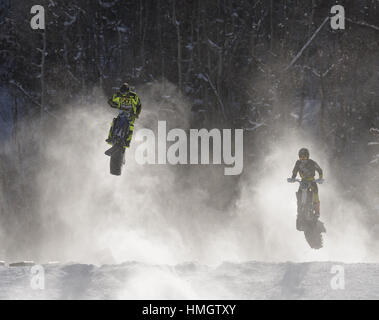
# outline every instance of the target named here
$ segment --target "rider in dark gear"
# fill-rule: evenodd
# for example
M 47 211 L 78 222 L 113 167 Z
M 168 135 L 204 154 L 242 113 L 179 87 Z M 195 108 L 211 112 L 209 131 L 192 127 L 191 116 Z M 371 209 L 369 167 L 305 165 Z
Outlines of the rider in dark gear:
M 323 171 L 319 165 L 313 160 L 309 158 L 309 150 L 305 148 L 300 149 L 298 154 L 299 156 L 299 160 L 297 160 L 294 168 L 292 173 L 292 177 L 289 179 L 290 183 L 294 181 L 298 173 L 303 180 L 313 181 L 311 186 L 313 193 L 313 201 L 315 213 L 319 218 L 320 212 L 320 203 L 317 184 L 314 180 L 315 180 L 315 172 L 317 171 L 319 175 L 319 183 L 323 183 Z
M 123 125 L 129 125 L 129 134 L 126 138 L 126 140 L 124 143 L 124 148 L 130 147 L 130 142 L 132 138 L 134 127 L 134 121 L 138 118 L 141 111 L 142 106 L 139 97 L 135 92 L 131 91 L 127 83 L 123 83 L 117 92 L 113 94 L 112 98 L 108 100 L 108 104 L 113 108 L 117 108 L 120 109 L 120 115 L 126 115 L 127 123 Z M 112 136 L 115 123 L 115 120 L 113 120 L 109 131 L 108 138 L 106 141 L 107 143 L 112 144 Z M 132 112 L 127 113 L 123 110 L 123 106 L 132 106 Z

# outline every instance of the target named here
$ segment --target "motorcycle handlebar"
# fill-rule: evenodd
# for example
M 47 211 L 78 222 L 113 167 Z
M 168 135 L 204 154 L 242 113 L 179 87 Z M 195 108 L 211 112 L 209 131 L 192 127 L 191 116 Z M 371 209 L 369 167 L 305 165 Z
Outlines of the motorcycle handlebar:
M 125 111 L 127 111 L 132 110 L 132 106 L 128 106 L 126 107 L 122 105 L 120 105 L 119 107 L 117 103 L 112 101 L 113 100 L 108 100 L 108 105 L 109 103 L 110 107 L 118 109 Z
M 299 179 L 293 179 L 289 178 L 288 177 L 287 182 L 292 183 L 297 182 L 301 183 L 303 181 Z M 307 180 L 307 181 L 312 182 L 319 183 L 317 184 L 322 184 L 324 181 L 324 179 L 315 179 L 313 180 Z

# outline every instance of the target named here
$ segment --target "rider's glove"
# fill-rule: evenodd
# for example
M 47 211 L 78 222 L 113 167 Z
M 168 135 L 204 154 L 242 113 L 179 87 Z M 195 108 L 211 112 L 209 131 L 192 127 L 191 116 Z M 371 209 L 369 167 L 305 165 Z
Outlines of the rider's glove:
M 320 178 L 316 180 L 316 183 L 322 184 L 324 181 L 324 179 L 322 178 Z
M 117 103 L 113 101 L 111 100 L 112 99 L 108 100 L 108 105 L 109 103 L 110 107 L 114 108 L 118 108 L 118 107 Z
M 291 183 L 295 182 L 295 179 L 293 178 L 287 178 L 287 182 Z

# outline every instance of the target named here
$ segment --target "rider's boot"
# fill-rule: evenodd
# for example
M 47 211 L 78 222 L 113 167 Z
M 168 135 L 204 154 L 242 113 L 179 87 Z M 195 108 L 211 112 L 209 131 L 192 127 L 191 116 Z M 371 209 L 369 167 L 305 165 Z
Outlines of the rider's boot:
M 108 137 L 105 141 L 106 143 L 107 141 L 107 143 L 112 145 L 113 139 L 113 133 L 115 126 L 115 124 L 117 120 L 117 118 L 114 118 L 111 124 L 111 126 L 109 130 Z
M 314 209 L 315 215 L 317 218 L 317 220 L 320 216 L 320 202 L 316 202 L 315 204 L 314 202 Z
M 315 204 L 314 202 L 314 209 L 315 215 L 317 218 L 317 227 L 320 233 L 326 233 L 326 230 L 324 224 L 319 220 L 318 220 L 320 216 L 320 202 L 316 202 Z
M 125 159 L 125 152 L 126 148 L 129 148 L 130 146 L 130 140 L 127 140 L 124 145 L 123 148 L 123 164 L 124 166 L 126 162 Z
M 304 231 L 304 227 L 302 219 L 301 219 L 298 214 L 296 221 L 296 229 L 299 231 Z

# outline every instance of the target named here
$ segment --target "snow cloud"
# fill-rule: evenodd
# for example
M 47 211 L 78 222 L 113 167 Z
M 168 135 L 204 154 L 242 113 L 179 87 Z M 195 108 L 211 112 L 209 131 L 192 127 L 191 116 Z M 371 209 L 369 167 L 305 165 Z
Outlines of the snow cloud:
M 38 212 L 32 213 L 34 222 L 41 226 L 38 233 L 25 229 L 31 241 L 17 245 L 29 254 L 27 258 L 41 262 L 56 260 L 101 264 L 120 263 L 124 261 L 137 261 L 150 264 L 174 264 L 190 261 L 213 265 L 226 261 L 240 262 L 252 260 L 267 261 L 377 261 L 371 237 L 361 218 L 363 207 L 343 194 L 343 190 L 336 180 L 322 147 L 312 140 L 296 131 L 284 132 L 280 140 L 270 143 L 267 150 L 259 163 L 246 164 L 242 176 L 224 176 L 222 167 L 214 165 L 204 166 L 140 165 L 133 159 L 137 143 L 133 143 L 126 153 L 126 165 L 120 177 L 109 175 L 109 158 L 103 154 L 107 147 L 105 140 L 115 110 L 106 107 L 106 97 L 99 95 L 96 103 L 89 105 L 71 105 L 47 138 L 44 159 L 35 187 L 38 192 Z M 324 248 L 317 251 L 309 248 L 302 233 L 295 230 L 296 208 L 295 185 L 286 183 L 297 157 L 297 150 L 306 145 L 311 151 L 311 157 L 319 163 L 325 171 L 326 183 L 320 186 L 321 217 L 328 231 L 324 237 Z M 141 117 L 136 123 L 136 131 L 140 128 L 156 129 L 159 116 L 157 105 L 171 103 L 166 113 L 170 117 L 169 126 L 190 129 L 189 105 L 172 89 L 166 102 L 157 100 L 162 91 L 160 85 L 138 89 L 144 105 Z

